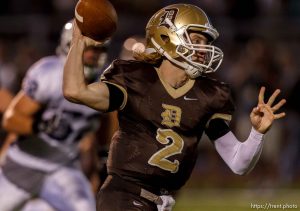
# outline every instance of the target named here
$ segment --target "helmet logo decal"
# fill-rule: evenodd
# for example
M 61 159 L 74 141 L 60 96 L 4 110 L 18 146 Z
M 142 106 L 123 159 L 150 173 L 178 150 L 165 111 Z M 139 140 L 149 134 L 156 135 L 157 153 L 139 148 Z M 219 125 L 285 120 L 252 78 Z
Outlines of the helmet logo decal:
M 165 9 L 165 13 L 160 17 L 160 21 L 159 26 L 164 26 L 168 28 L 171 26 L 166 22 L 166 19 L 168 19 L 173 23 L 174 23 L 176 16 L 178 12 L 178 9 L 176 8 L 167 8 L 169 9 Z

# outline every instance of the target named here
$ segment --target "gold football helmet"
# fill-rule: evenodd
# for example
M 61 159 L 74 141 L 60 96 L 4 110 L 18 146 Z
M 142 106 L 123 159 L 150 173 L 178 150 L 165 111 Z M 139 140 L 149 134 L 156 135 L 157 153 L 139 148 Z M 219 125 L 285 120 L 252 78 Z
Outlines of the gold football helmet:
M 223 52 L 217 47 L 210 44 L 220 35 L 211 24 L 207 16 L 203 10 L 193 5 L 187 4 L 174 4 L 163 8 L 154 14 L 147 24 L 146 29 L 147 48 L 155 50 L 176 65 L 182 67 L 191 78 L 195 78 L 204 73 L 215 72 L 220 65 L 223 59 Z M 189 36 L 189 32 L 197 32 L 202 34 L 208 38 L 208 44 L 204 45 L 198 44 L 193 44 Z M 204 62 L 193 61 L 192 56 L 200 52 L 205 54 Z

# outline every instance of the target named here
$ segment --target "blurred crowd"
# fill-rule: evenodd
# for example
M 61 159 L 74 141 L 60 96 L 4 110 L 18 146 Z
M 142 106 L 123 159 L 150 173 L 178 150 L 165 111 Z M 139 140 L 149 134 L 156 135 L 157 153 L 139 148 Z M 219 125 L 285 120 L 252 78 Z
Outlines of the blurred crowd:
M 294 0 L 250 0 L 246 1 L 230 0 L 191 0 L 183 2 L 196 4 L 205 10 L 220 33 L 220 37 L 215 45 L 219 46 L 223 50 L 225 57 L 222 66 L 214 76 L 230 84 L 233 89 L 236 107 L 232 128 L 240 128 L 235 132 L 240 139 L 247 138 L 250 127 L 249 114 L 256 102 L 259 89 L 262 85 L 266 87 L 269 95 L 277 88 L 281 89 L 281 96 L 287 99 L 287 105 L 283 107 L 288 116 L 276 124 L 265 138 L 264 151 L 256 169 L 246 178 L 256 178 L 256 184 L 289 186 L 300 183 L 300 104 L 298 96 L 300 92 L 300 62 L 298 58 L 300 46 L 300 1 Z M 38 59 L 55 51 L 60 34 L 60 30 L 65 22 L 73 18 L 74 8 L 77 2 L 73 0 L 46 0 L 42 1 L 32 0 L 0 1 L 0 86 L 9 91 L 12 96 L 20 89 L 22 79 L 29 67 Z M 131 58 L 131 47 L 137 42 L 143 42 L 144 30 L 147 21 L 153 12 L 166 5 L 183 1 L 157 0 L 148 1 L 132 0 L 111 0 L 117 11 L 119 18 L 118 29 L 112 40 L 109 52 L 109 59 L 119 58 Z M 200 147 L 199 161 L 194 172 L 197 177 L 204 178 L 208 175 L 215 175 L 216 179 L 223 175 L 230 175 L 229 171 L 213 150 L 212 144 L 208 144 L 205 137 Z M 229 178 L 228 182 L 232 182 L 232 176 Z M 206 159 L 212 156 L 216 159 Z

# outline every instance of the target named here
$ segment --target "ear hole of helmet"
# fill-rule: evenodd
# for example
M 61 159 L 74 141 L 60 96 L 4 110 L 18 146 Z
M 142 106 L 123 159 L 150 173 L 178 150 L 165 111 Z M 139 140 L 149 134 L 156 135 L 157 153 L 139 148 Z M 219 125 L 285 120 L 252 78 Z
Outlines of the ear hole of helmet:
M 170 41 L 170 40 L 169 36 L 165 35 L 160 35 L 161 38 L 165 44 L 169 43 Z

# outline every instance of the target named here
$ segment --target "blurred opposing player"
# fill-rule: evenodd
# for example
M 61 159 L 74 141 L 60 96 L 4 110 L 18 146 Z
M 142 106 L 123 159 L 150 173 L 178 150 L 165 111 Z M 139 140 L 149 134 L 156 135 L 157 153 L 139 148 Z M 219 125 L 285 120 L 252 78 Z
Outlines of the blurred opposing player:
M 258 97 L 258 103 L 251 113 L 250 118 L 252 129 L 246 142 L 240 142 L 230 130 L 228 123 L 234 110 L 229 86 L 209 77 L 208 73 L 216 71 L 222 62 L 223 56 L 222 50 L 211 44 L 219 35 L 202 9 L 190 4 L 174 4 L 161 9 L 150 19 L 146 28 L 147 49 L 136 56 L 140 61 L 115 60 L 105 72 L 101 82 L 88 85 L 84 82 L 82 61 L 77 59 L 81 56 L 85 45 L 92 43 L 75 27 L 72 44 L 64 70 L 64 95 L 73 102 L 85 104 L 100 111 L 118 110 L 119 126 L 119 131 L 115 134 L 111 143 L 107 165 L 109 175 L 98 194 L 97 207 L 98 211 L 130 211 L 134 210 L 147 211 L 170 211 L 175 203 L 173 197 L 175 192 L 183 186 L 190 176 L 198 155 L 197 146 L 204 131 L 212 141 L 217 151 L 235 174 L 245 174 L 252 170 L 260 155 L 263 143 L 262 137 L 270 128 L 274 120 L 284 117 L 285 113 L 276 113 L 286 101 L 274 102 L 280 91 L 276 90 L 269 99 L 264 99 L 265 88 L 261 88 Z
M 1 82 L 0 85 L 0 100 L 1 98 L 0 108 L 1 120 L 3 114 L 7 108 L 9 104 L 13 98 L 13 94 L 6 89 L 1 87 Z
M 11 63 L 7 57 L 7 49 L 2 41 L 0 41 L 0 121 L 2 121 L 2 119 L 3 115 L 9 104 L 15 95 L 16 87 L 18 87 L 18 72 L 14 65 L 12 64 Z M 7 131 L 3 130 L 2 126 L 0 126 L 0 166 L 2 162 L 3 162 L 6 151 L 11 142 L 15 140 L 15 136 L 12 134 L 7 134 Z
M 4 131 L 1 125 L 0 127 L 0 166 L 4 161 L 4 156 L 7 150 L 12 141 L 13 142 L 15 138 L 15 135 L 11 134 L 8 135 L 5 130 Z M 1 84 L 2 77 L 0 80 L 0 100 L 1 98 L 0 105 L 0 121 L 2 121 L 3 114 L 6 110 L 9 104 L 13 98 L 13 93 L 11 92 L 7 89 L 3 87 L 1 87 L 2 83 Z
M 3 123 L 4 128 L 19 135 L 16 143 L 9 148 L 5 163 L 0 170 L 0 211 L 7 211 L 16 210 L 33 197 L 39 197 L 56 210 L 63 211 L 95 211 L 95 203 L 94 196 L 89 183 L 79 167 L 79 157 L 78 142 L 97 130 L 99 126 L 100 113 L 88 107 L 71 103 L 64 99 L 62 92 L 62 80 L 64 63 L 68 52 L 72 35 L 72 22 L 67 22 L 62 32 L 60 45 L 57 50 L 57 55 L 44 58 L 37 62 L 31 67 L 24 80 L 22 89 L 13 100 L 4 116 Z M 98 70 L 104 63 L 106 59 L 106 48 L 104 45 L 99 47 L 87 47 L 83 55 L 84 73 L 86 84 L 94 81 Z

